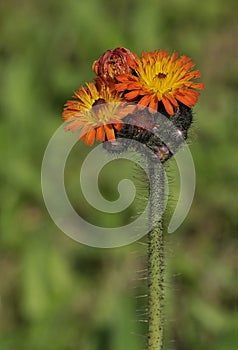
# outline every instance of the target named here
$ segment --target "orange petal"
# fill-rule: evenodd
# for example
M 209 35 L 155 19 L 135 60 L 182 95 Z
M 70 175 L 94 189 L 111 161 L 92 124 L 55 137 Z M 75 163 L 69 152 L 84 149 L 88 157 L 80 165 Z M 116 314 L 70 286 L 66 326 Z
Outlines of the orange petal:
M 185 96 L 189 98 L 190 99 L 195 100 L 193 99 L 197 100 L 196 99 L 199 94 L 199 92 L 192 90 L 189 87 L 188 89 L 184 89 L 179 92 L 178 93 L 179 96 L 180 94 Z
M 129 82 L 127 86 L 128 86 L 128 90 L 132 90 L 139 89 L 141 88 L 141 84 L 140 83 L 135 81 L 136 82 Z
M 104 126 L 107 138 L 110 142 L 110 140 L 115 140 L 115 135 L 114 130 L 111 124 L 108 124 Z
M 87 133 L 91 130 L 92 127 L 89 125 L 88 126 L 84 126 L 80 131 L 79 135 L 79 139 L 81 139 L 85 138 Z
M 112 125 L 116 128 L 115 129 L 119 131 L 119 129 L 120 131 L 123 125 L 123 123 L 117 123 Z
M 133 90 L 135 91 L 131 91 L 125 94 L 126 99 L 131 100 L 139 96 L 140 95 L 140 91 L 138 90 Z
M 132 68 L 134 68 L 136 65 L 135 59 L 132 59 L 130 55 L 127 55 L 126 60 L 128 65 Z M 132 55 L 136 58 L 137 58 L 139 57 L 135 54 Z
M 175 97 L 176 97 L 176 99 L 188 106 L 190 107 L 194 105 L 197 101 L 199 93 L 197 92 L 195 93 L 198 95 L 190 96 L 186 94 L 187 95 L 185 95 L 177 93 Z
M 180 65 L 184 65 L 192 60 L 190 59 L 192 58 L 190 58 L 186 56 L 182 55 L 179 59 L 178 61 L 182 64 Z
M 185 74 L 184 77 L 186 80 L 197 78 L 200 78 L 201 77 L 200 72 L 199 70 L 194 70 L 196 71 L 192 71 Z
M 173 53 L 171 57 L 171 62 L 175 62 L 178 56 L 178 53 L 177 52 L 173 52 Z
M 205 87 L 205 85 L 201 83 L 193 83 L 191 87 L 197 89 L 204 89 Z
M 96 140 L 99 141 L 104 142 L 105 140 L 105 133 L 104 128 L 103 126 L 99 126 L 96 130 Z
M 174 114 L 174 110 L 172 105 L 169 100 L 165 97 L 163 97 L 162 100 L 163 106 L 164 104 L 165 109 L 169 115 L 173 115 Z
M 90 145 L 88 146 L 92 146 L 94 142 L 95 138 L 95 129 L 91 129 L 85 136 L 85 144 Z
M 178 107 L 178 103 L 174 97 L 175 96 L 171 95 L 167 94 L 166 97 L 168 101 L 169 99 L 169 101 L 173 106 Z
M 127 82 L 128 80 L 128 75 L 124 74 L 120 74 L 116 76 L 116 79 L 120 82 Z
M 151 97 L 150 95 L 146 95 L 142 97 L 138 103 L 139 106 L 145 106 L 145 107 L 149 104 Z
M 115 87 L 118 92 L 122 92 L 126 90 L 127 90 L 127 88 L 128 84 L 126 83 L 119 83 L 115 85 Z
M 154 96 L 151 100 L 149 104 L 149 108 L 151 113 L 156 113 L 158 108 L 158 100 L 157 96 Z
M 186 71 L 192 70 L 190 69 L 192 68 L 196 65 L 191 61 L 189 62 L 184 65 L 183 64 L 183 69 Z M 194 72 L 196 72 L 195 70 Z

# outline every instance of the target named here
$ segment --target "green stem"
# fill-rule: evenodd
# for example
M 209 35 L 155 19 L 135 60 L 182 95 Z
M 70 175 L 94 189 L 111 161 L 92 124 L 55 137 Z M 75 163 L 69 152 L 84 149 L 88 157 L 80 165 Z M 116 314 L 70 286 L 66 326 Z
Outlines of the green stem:
M 164 170 L 161 165 L 160 170 L 151 164 L 150 165 L 150 194 L 151 198 L 150 207 L 150 219 L 152 224 L 159 210 L 161 217 L 150 232 L 148 236 L 148 350 L 161 350 L 163 345 L 163 325 L 164 321 L 163 312 L 163 306 L 164 292 L 163 288 L 164 274 L 164 247 L 163 230 L 162 217 L 164 205 Z

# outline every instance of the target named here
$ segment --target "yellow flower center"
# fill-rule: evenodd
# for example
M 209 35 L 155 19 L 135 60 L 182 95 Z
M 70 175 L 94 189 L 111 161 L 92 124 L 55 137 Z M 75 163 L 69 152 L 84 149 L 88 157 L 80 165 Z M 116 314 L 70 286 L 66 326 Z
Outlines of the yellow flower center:
M 117 122 L 121 121 L 117 117 L 117 109 L 119 108 L 120 104 L 119 102 L 114 102 L 116 101 L 110 102 L 106 102 L 103 98 L 99 98 L 93 103 L 91 108 L 83 111 L 83 117 L 85 120 L 85 122 L 89 123 L 94 126 L 102 125 L 106 125 L 110 120 L 112 117 L 117 120 Z
M 93 126 L 106 125 L 112 118 L 119 122 L 119 118 L 117 118 L 117 111 L 119 104 L 121 100 L 119 95 L 112 95 L 108 87 L 102 87 L 101 92 L 98 91 L 93 83 L 87 84 L 87 89 L 81 89 L 80 93 L 76 93 L 76 96 L 80 99 L 82 108 L 81 113 L 81 120 Z
M 157 60 L 150 64 L 144 62 L 140 66 L 137 72 L 138 72 L 139 80 L 145 90 L 147 90 L 157 95 L 160 100 L 164 95 L 168 93 L 173 93 L 177 89 L 184 85 L 184 77 L 186 72 L 183 68 L 178 66 L 176 62 L 172 62 L 171 57 L 164 57 L 160 60 Z
M 99 104 L 101 105 L 97 108 L 93 110 L 93 114 L 94 114 L 99 123 L 106 124 L 109 122 L 112 116 L 116 117 L 116 111 L 118 104 L 119 103 L 112 102 L 108 102 L 110 103 Z

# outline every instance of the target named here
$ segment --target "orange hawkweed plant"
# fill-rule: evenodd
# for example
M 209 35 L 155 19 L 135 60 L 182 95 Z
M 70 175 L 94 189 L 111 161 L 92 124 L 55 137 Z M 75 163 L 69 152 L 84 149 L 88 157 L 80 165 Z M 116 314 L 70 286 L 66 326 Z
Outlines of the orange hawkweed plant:
M 174 51 L 170 56 L 167 51 L 161 50 L 150 52 L 142 52 L 141 58 L 122 46 L 112 50 L 108 50 L 97 60 L 93 63 L 92 68 L 96 75 L 94 80 L 79 88 L 74 94 L 72 99 L 67 101 L 64 108 L 63 115 L 66 131 L 79 131 L 79 139 L 83 139 L 86 145 L 92 146 L 95 142 L 103 142 L 107 150 L 111 151 L 116 140 L 121 143 L 120 151 L 124 152 L 127 148 L 127 140 L 135 140 L 149 148 L 153 155 L 149 168 L 150 191 L 151 195 L 149 221 L 157 210 L 163 213 L 164 193 L 164 172 L 157 173 L 153 164 L 159 162 L 163 164 L 173 155 L 169 147 L 154 131 L 160 128 L 158 113 L 167 121 L 174 125 L 179 136 L 186 140 L 189 128 L 193 120 L 192 108 L 197 102 L 199 95 L 198 90 L 204 89 L 204 85 L 196 81 L 200 76 L 199 70 L 194 69 L 195 65 L 188 56 L 180 56 Z M 163 301 L 164 297 L 164 244 L 163 221 L 161 217 L 148 234 L 148 338 L 147 350 L 163 350 L 164 321 Z M 168 126 L 166 133 L 174 138 L 174 129 L 170 131 Z M 151 157 L 146 153 L 141 152 L 144 147 L 138 149 L 144 157 Z

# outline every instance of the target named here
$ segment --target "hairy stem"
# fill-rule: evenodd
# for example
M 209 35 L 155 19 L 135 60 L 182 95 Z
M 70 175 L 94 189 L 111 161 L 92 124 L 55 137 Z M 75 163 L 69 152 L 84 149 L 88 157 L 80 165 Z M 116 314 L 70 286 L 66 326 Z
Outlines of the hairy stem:
M 163 345 L 163 304 L 164 292 L 163 288 L 164 272 L 164 250 L 163 229 L 162 218 L 164 206 L 164 170 L 162 165 L 159 170 L 152 164 L 150 164 L 150 194 L 151 198 L 150 205 L 150 219 L 153 224 L 155 218 L 158 214 L 161 216 L 149 233 L 148 238 L 148 318 L 148 350 L 161 350 Z

